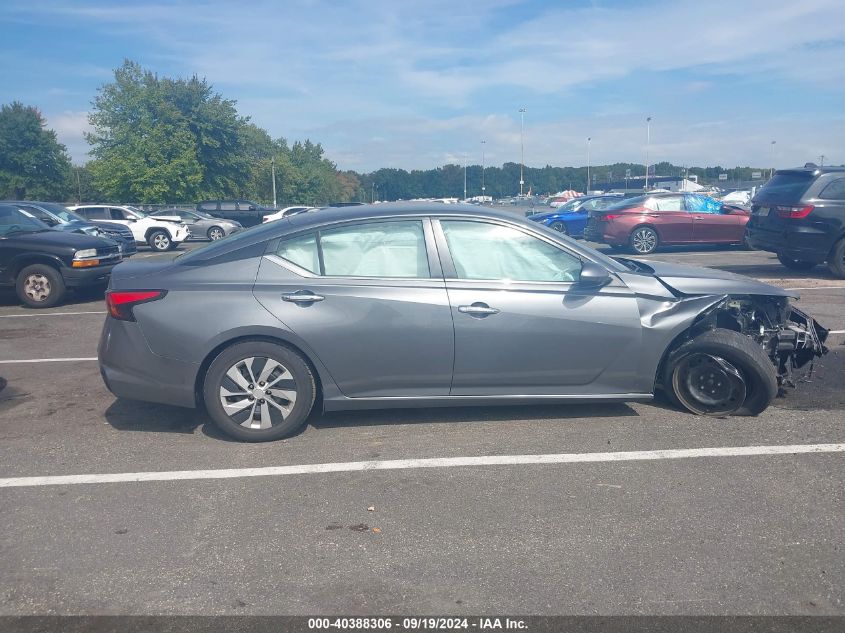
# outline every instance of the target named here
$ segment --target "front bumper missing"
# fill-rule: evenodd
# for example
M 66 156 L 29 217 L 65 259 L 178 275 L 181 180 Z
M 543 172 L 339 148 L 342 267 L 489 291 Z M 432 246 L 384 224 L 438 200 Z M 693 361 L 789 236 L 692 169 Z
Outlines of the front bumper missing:
M 771 351 L 778 365 L 779 385 L 782 391 L 784 387 L 796 387 L 797 381 L 808 381 L 812 377 L 815 359 L 822 356 L 828 352 L 825 342 L 829 333 L 828 329 L 821 326 L 816 320 L 797 308 L 791 306 L 791 311 L 787 321 L 772 339 L 772 343 L 774 347 Z M 804 369 L 800 373 L 796 370 Z

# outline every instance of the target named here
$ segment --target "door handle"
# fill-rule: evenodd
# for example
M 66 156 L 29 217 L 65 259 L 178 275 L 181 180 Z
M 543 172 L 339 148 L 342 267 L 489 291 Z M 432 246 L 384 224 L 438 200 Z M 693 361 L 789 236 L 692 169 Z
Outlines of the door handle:
M 309 291 L 296 291 L 298 292 L 282 294 L 281 298 L 283 301 L 302 304 L 323 301 L 326 297 L 314 294 Z
M 470 305 L 463 305 L 458 307 L 458 311 L 465 314 L 476 317 L 484 317 L 499 313 L 499 309 L 491 307 L 484 303 L 477 302 Z

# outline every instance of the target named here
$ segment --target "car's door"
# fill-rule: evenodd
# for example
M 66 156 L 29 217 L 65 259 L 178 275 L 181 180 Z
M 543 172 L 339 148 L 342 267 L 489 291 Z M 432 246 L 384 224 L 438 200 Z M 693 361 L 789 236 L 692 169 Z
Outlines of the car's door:
M 354 397 L 448 396 L 452 372 L 454 337 L 451 313 L 428 218 L 403 218 L 327 226 L 284 238 L 260 263 L 254 293 L 261 304 L 304 341 L 323 363 L 344 395 Z
M 102 206 L 88 206 L 84 207 L 80 207 L 74 210 L 74 212 L 89 220 L 106 221 L 110 221 L 110 217 L 106 208 Z
M 693 225 L 692 216 L 687 212 L 683 194 L 674 196 L 655 196 L 646 201 L 645 205 L 647 209 L 653 211 L 652 222 L 656 227 L 660 235 L 661 243 L 685 243 L 694 241 L 693 236 Z
M 455 326 L 455 362 L 451 394 L 460 396 L 509 395 L 593 395 L 633 393 L 641 341 L 641 326 L 636 299 L 631 291 L 615 276 L 601 288 L 578 284 L 583 261 L 549 236 L 498 220 L 442 218 L 433 222 Z
M 694 241 L 712 243 L 742 243 L 748 216 L 740 212 L 734 213 L 726 212 L 723 204 L 706 196 L 696 195 L 686 195 L 686 207 L 692 218 Z

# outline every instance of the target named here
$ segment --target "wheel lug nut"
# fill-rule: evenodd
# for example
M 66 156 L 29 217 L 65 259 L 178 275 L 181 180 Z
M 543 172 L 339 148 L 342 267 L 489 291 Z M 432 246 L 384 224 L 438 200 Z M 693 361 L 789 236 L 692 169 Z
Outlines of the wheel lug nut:
M 254 399 L 255 398 L 251 395 L 249 395 L 248 398 L 249 401 L 253 401 Z
M 249 384 L 248 387 L 250 389 L 254 389 L 254 385 L 253 384 Z
M 259 404 L 264 404 L 265 402 L 265 400 L 263 399 L 259 399 Z
M 265 392 L 267 396 L 272 395 L 272 392 L 269 390 L 268 390 Z
M 264 382 L 260 382 L 259 385 L 260 387 L 264 387 L 265 385 L 265 383 Z

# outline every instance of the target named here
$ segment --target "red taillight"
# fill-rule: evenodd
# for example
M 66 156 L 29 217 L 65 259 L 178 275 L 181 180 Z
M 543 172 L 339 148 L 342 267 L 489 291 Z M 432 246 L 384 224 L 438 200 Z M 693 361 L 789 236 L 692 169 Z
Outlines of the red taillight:
M 802 219 L 807 217 L 814 209 L 814 205 L 803 206 L 805 207 L 783 206 L 776 206 L 777 215 L 782 218 L 791 219 Z
M 144 303 L 159 300 L 166 294 L 166 291 L 160 290 L 149 290 L 121 291 L 111 290 L 106 292 L 106 302 L 109 313 L 113 318 L 120 320 L 131 321 L 135 320 L 132 310 L 134 306 Z

